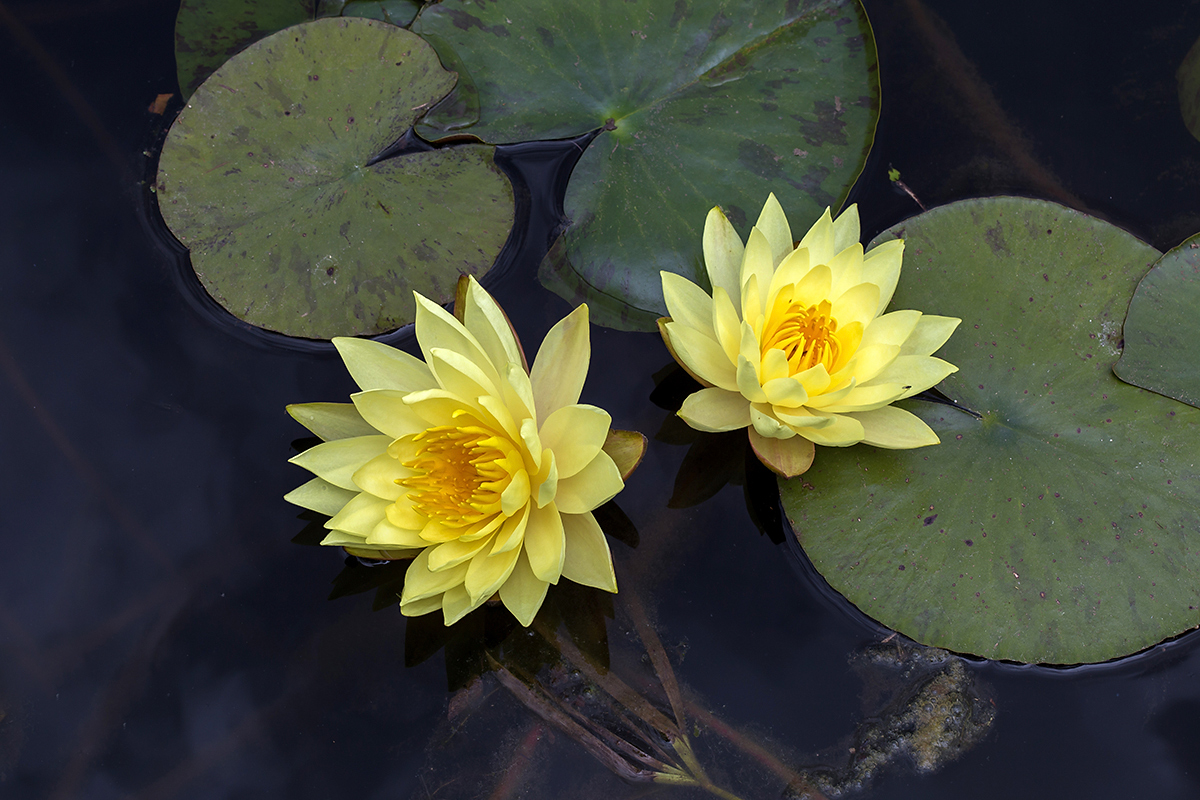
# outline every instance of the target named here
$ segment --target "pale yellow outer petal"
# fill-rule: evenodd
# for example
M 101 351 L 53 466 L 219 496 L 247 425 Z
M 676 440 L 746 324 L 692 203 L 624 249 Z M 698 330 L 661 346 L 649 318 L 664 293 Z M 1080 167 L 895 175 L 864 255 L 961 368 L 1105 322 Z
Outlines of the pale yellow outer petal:
M 368 461 L 385 452 L 391 440 L 388 436 L 375 435 L 342 439 L 326 442 L 309 449 L 288 461 L 304 468 L 336 486 L 353 491 L 359 489 L 352 479 L 355 471 Z
M 584 384 L 590 360 L 590 335 L 587 305 L 581 305 L 550 330 L 543 341 L 535 359 L 531 372 L 531 379 L 537 419 L 543 420 L 561 407 L 577 404 Z
M 678 414 L 690 426 L 698 430 L 709 432 L 719 432 L 740 429 L 750 425 L 750 402 L 738 392 L 734 392 L 715 387 L 701 390 L 690 395 L 686 398 Z
M 456 318 L 440 306 L 414 292 L 416 302 L 415 327 L 417 340 L 427 364 L 431 361 L 431 354 L 434 349 L 448 350 L 459 354 L 472 362 L 482 370 L 493 383 L 498 382 L 502 370 L 507 364 L 494 365 L 480 343 Z
M 920 312 L 912 310 L 901 310 L 882 315 L 871 321 L 864 330 L 860 346 L 879 344 L 894 345 L 901 346 L 901 354 L 903 354 L 903 347 L 916 328 L 922 316 Z
M 911 413 L 894 406 L 887 406 L 871 411 L 857 413 L 853 415 L 862 425 L 864 430 L 863 441 L 868 444 L 887 449 L 906 449 L 938 444 L 940 440 L 927 424 Z
M 811 264 L 827 264 L 837 254 L 836 241 L 830 211 L 828 207 L 800 241 L 799 247 L 809 250 Z
M 605 535 L 592 514 L 586 513 L 577 515 L 564 515 L 561 520 L 565 534 L 566 552 L 561 572 L 563 577 L 580 584 L 612 592 L 618 591 L 611 555 Z
M 961 323 L 961 319 L 932 315 L 922 315 L 915 328 L 902 345 L 900 355 L 930 356 L 935 352 L 946 342 L 957 327 Z
M 753 227 L 747 241 L 741 267 L 742 319 L 752 321 L 762 315 L 774 272 L 774 259 L 771 247 L 764 233 Z
M 744 244 L 722 211 L 714 206 L 707 215 L 703 237 L 703 252 L 706 269 L 714 292 L 717 287 L 724 289 L 733 304 L 740 307 L 741 299 L 741 266 L 743 258 Z
M 335 515 L 325 523 L 325 528 L 346 531 L 365 538 L 369 536 L 377 524 L 386 517 L 386 507 L 389 502 L 365 493 L 361 493 L 351 500 Z
M 466 542 L 459 540 L 447 542 L 431 547 L 428 565 L 433 572 L 461 564 L 476 556 L 479 551 L 491 543 L 487 538 Z
M 540 580 L 556 585 L 561 575 L 565 550 L 565 539 L 562 518 L 555 503 L 550 503 L 544 508 L 531 510 L 529 522 L 525 531 L 524 548 L 534 575 Z
M 778 266 L 786 255 L 792 251 L 794 243 L 788 221 L 780 204 L 772 192 L 766 202 L 754 227 L 763 233 L 770 246 L 772 254 L 772 267 Z M 762 286 L 769 285 L 762 282 Z
M 750 411 L 751 426 L 761 437 L 777 439 L 788 439 L 796 436 L 797 432 L 774 415 L 769 407 L 761 408 L 751 404 Z
M 464 585 L 458 585 L 447 590 L 442 597 L 442 607 L 445 626 L 453 625 L 469 613 L 483 604 L 489 598 L 485 597 L 471 598 Z
M 906 391 L 906 386 L 896 383 L 882 383 L 868 386 L 855 386 L 842 400 L 822 406 L 822 410 L 827 413 L 839 413 L 860 412 L 875 409 L 907 396 Z
M 394 439 L 419 432 L 427 427 L 426 422 L 407 405 L 404 399 L 409 394 L 398 390 L 381 389 L 357 393 L 351 396 L 357 411 L 374 429 Z
M 862 271 L 862 279 L 878 285 L 881 291 L 876 314 L 882 313 L 890 302 L 899 279 L 901 269 L 904 246 L 903 240 L 891 240 L 875 247 L 865 253 Z
M 331 530 L 322 540 L 320 544 L 326 546 L 334 546 L 360 548 L 369 547 L 365 545 L 363 537 L 345 531 Z
M 729 389 L 737 386 L 736 371 L 722 347 L 710 336 L 672 321 L 664 324 L 661 328 L 670 340 L 671 348 L 676 356 L 691 373 L 709 384 Z
M 735 364 L 740 350 L 741 334 L 741 320 L 737 310 L 726 291 L 718 286 L 714 291 L 713 303 L 714 307 L 714 327 L 716 338 L 731 364 Z
M 809 402 L 809 396 L 802 383 L 794 377 L 785 377 L 766 382 L 763 387 L 767 402 L 774 406 L 780 406 L 786 408 L 797 408 Z
M 438 594 L 433 596 L 419 600 L 413 601 L 406 604 L 401 603 L 401 614 L 412 617 L 419 616 L 442 609 L 443 594 Z
M 957 367 L 939 358 L 924 356 L 899 356 L 875 376 L 869 385 L 875 385 L 885 383 L 899 383 L 906 388 L 899 399 L 906 398 L 932 387 L 949 375 L 957 371 Z
M 838 322 L 839 327 L 847 326 L 853 322 L 859 322 L 865 329 L 875 317 L 879 294 L 879 287 L 871 283 L 862 283 L 852 287 L 835 299 L 832 304 L 832 315 Z
M 798 435 L 788 439 L 777 439 L 762 437 L 753 427 L 748 432 L 751 446 L 759 460 L 772 471 L 785 478 L 795 477 L 810 468 L 815 456 L 815 447 L 811 441 Z
M 424 362 L 408 353 L 372 340 L 343 337 L 337 337 L 332 340 L 352 377 L 362 390 L 391 389 L 408 392 L 432 388 L 436 385 L 432 375 Z
M 505 364 L 514 364 L 520 367 L 522 360 L 519 344 L 505 315 L 497 303 L 472 275 L 469 280 L 463 312 L 463 326 L 475 337 L 502 377 L 506 371 Z
M 559 512 L 565 514 L 581 514 L 592 510 L 611 499 L 623 489 L 624 485 L 614 461 L 605 451 L 600 451 L 586 467 L 571 477 L 559 480 L 555 503 Z
M 357 496 L 357 492 L 336 486 L 318 477 L 311 480 L 285 495 L 284 500 L 297 506 L 331 516 L 337 513 L 352 499 Z
M 352 477 L 355 484 L 365 492 L 377 497 L 391 501 L 397 500 L 406 491 L 395 481 L 412 476 L 413 471 L 405 467 L 387 452 L 369 461 L 357 470 Z
M 530 626 L 543 602 L 549 586 L 548 582 L 539 580 L 533 573 L 523 548 L 518 550 L 519 555 L 513 570 L 508 579 L 499 590 L 501 600 L 522 626 Z
M 559 408 L 544 421 L 539 434 L 543 446 L 554 453 L 559 479 L 568 478 L 580 471 L 593 459 L 604 443 L 611 425 L 611 415 L 595 406 L 581 404 Z
M 323 440 L 328 441 L 374 434 L 379 432 L 365 421 L 354 405 L 349 403 L 306 403 L 287 405 L 286 410 L 293 418 L 311 432 Z
M 829 261 L 828 265 L 834 278 L 830 292 L 830 297 L 835 298 L 857 285 L 864 282 L 862 277 L 863 251 L 862 245 L 856 242 L 840 251 Z M 870 317 L 874 317 L 877 313 L 877 309 L 871 309 Z
M 524 542 L 524 536 L 529 521 L 532 504 L 528 504 L 519 514 L 505 518 L 500 529 L 492 539 L 492 554 L 519 548 Z
M 428 544 L 420 535 L 420 531 L 399 527 L 391 523 L 388 519 L 384 519 L 374 528 L 366 540 L 366 545 L 391 549 L 424 549 Z
M 874 378 L 895 361 L 900 351 L 900 346 L 877 344 L 866 346 L 860 346 L 858 350 L 846 365 L 832 376 L 835 385 L 840 387 L 842 381 L 852 378 L 859 383 L 864 383 Z M 895 382 L 889 378 L 886 382 Z
M 428 564 L 432 548 L 426 548 L 414 560 L 406 572 L 401 601 L 402 605 L 445 592 L 453 587 L 461 585 L 467 575 L 468 563 L 434 572 L 430 570 Z
M 864 433 L 863 424 L 856 419 L 848 415 L 824 415 L 830 422 L 822 427 L 804 427 L 795 429 L 797 433 L 818 445 L 843 447 L 855 444 L 863 440 Z
M 715 338 L 713 327 L 713 299 L 701 288 L 685 278 L 672 272 L 660 271 L 664 298 L 669 314 L 673 321 L 706 334 L 711 338 Z
M 440 385 L 448 392 L 457 397 L 473 399 L 486 396 L 491 397 L 499 397 L 498 381 L 493 380 L 484 369 L 467 357 L 455 351 L 434 347 L 428 352 L 429 365 Z
M 492 555 L 484 548 L 471 560 L 464 583 L 466 591 L 477 605 L 488 599 L 495 594 L 512 573 L 519 554 L 518 550 L 505 551 Z
M 835 252 L 841 252 L 847 248 L 860 243 L 860 220 L 856 203 L 852 204 L 842 212 L 832 224 L 833 232 L 833 247 Z

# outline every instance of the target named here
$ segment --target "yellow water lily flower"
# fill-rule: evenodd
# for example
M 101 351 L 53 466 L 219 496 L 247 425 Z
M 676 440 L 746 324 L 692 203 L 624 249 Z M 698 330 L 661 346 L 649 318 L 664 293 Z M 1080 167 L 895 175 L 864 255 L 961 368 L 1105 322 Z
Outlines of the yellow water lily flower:
M 812 463 L 814 445 L 847 446 L 861 442 L 895 450 L 939 443 L 936 434 L 917 416 L 889 404 L 930 388 L 957 368 L 932 354 L 947 340 L 961 320 L 906 310 L 882 313 L 891 300 L 901 269 L 904 241 L 889 241 L 863 253 L 856 205 L 834 220 L 828 209 L 796 246 L 784 212 L 772 193 L 744 244 L 720 208 L 712 208 L 706 220 L 703 243 L 705 264 L 713 289 L 712 295 L 677 274 L 662 272 L 664 297 L 671 316 L 659 321 L 660 332 L 676 360 L 705 387 L 687 398 L 678 414 L 691 426 L 702 431 L 725 431 L 748 428 L 750 441 L 761 460 L 778 473 L 791 477 L 804 471 Z
M 590 358 L 588 310 L 582 305 L 549 331 L 530 370 L 503 311 L 473 278 L 460 284 L 458 318 L 417 294 L 416 335 L 424 360 L 368 339 L 340 338 L 332 340 L 361 391 L 351 396 L 352 404 L 317 403 L 288 406 L 289 413 L 325 441 L 290 460 L 318 476 L 286 496 L 287 501 L 331 516 L 323 544 L 342 546 L 355 555 L 379 558 L 415 557 L 405 575 L 401 611 L 411 617 L 440 609 L 448 626 L 496 595 L 523 625 L 530 625 L 550 586 L 563 578 L 615 593 L 617 586 L 607 541 L 591 511 L 623 489 L 623 472 L 604 449 L 610 438 L 610 414 L 579 401 Z

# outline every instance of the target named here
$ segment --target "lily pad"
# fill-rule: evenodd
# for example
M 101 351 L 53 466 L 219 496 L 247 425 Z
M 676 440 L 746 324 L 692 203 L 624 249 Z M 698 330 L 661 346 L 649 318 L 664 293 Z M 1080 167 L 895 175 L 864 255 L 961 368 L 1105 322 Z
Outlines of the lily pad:
M 1200 406 L 1200 358 L 1197 354 L 1196 343 L 1200 338 L 1200 234 L 1190 238 L 1164 255 L 1142 280 L 1134 294 L 1124 326 L 1124 350 L 1113 370 L 1125 381 L 1195 406 Z
M 798 542 L 830 585 L 870 616 L 922 643 L 995 659 L 1066 664 L 1103 661 L 1138 651 L 1200 625 L 1200 410 L 1119 381 L 1113 374 L 1128 298 L 1159 252 L 1112 225 L 1051 203 L 1013 197 L 957 202 L 910 219 L 879 237 L 906 239 L 904 267 L 892 307 L 960 317 L 964 322 L 938 354 L 960 368 L 940 386 L 946 395 L 979 417 L 940 403 L 904 401 L 941 436 L 941 445 L 906 451 L 819 448 L 814 467 L 801 478 L 781 483 L 782 498 Z
M 385 332 L 413 321 L 413 289 L 441 303 L 451 300 L 460 274 L 483 276 L 505 243 L 515 218 L 512 186 L 493 161 L 494 147 L 476 144 L 406 152 L 379 160 L 423 112 L 450 91 L 455 76 L 441 67 L 433 50 L 413 33 L 369 19 L 332 18 L 293 27 L 255 43 L 221 67 L 194 94 L 168 134 L 159 163 L 157 197 L 165 222 L 191 252 L 192 264 L 208 292 L 234 315 L 255 325 L 291 335 L 315 338 Z
M 287 27 L 315 19 L 340 15 L 367 17 L 398 25 L 408 25 L 421 7 L 418 0 L 272 0 L 182 0 L 176 20 L 175 45 L 178 79 L 184 98 L 189 97 L 202 82 L 227 60 L 248 45 Z
M 763 3 L 752 0 L 602 0 L 581 4 L 539 0 L 482 3 L 450 0 L 423 9 L 412 29 L 429 39 L 445 62 L 469 74 L 456 99 L 460 113 L 438 116 L 439 129 L 470 125 L 470 131 L 492 143 L 566 137 L 605 127 L 579 160 L 566 193 L 565 208 L 570 224 L 541 267 L 542 282 L 570 300 L 589 302 L 594 322 L 626 329 L 650 329 L 664 312 L 659 270 L 672 270 L 706 286 L 701 257 L 702 227 L 708 210 L 718 203 L 741 228 L 774 190 L 800 230 L 829 206 L 839 206 L 863 166 L 873 138 L 880 103 L 875 44 L 865 13 L 857 0 Z
M 1185 125 L 1195 138 L 1200 139 L 1200 38 L 1192 46 L 1177 70 L 1176 75 L 1180 109 Z

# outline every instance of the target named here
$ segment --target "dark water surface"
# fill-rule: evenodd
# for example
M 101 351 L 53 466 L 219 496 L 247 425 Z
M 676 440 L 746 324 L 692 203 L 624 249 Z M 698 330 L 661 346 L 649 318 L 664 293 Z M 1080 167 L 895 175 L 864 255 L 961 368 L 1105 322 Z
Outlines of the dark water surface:
M 333 353 L 285 347 L 232 325 L 186 288 L 140 182 L 161 121 L 144 110 L 157 93 L 176 91 L 172 49 L 173 6 L 164 0 L 0 1 L 0 493 L 5 556 L 0 561 L 0 796 L 7 798 L 330 798 L 707 796 L 697 791 L 623 783 L 572 740 L 544 725 L 490 678 L 451 695 L 461 648 L 443 648 L 412 667 L 423 641 L 393 607 L 373 613 L 371 593 L 326 600 L 343 561 L 337 551 L 293 544 L 305 524 L 280 497 L 305 477 L 285 462 L 304 433 L 282 410 L 290 402 L 344 399 L 353 386 Z M 1200 3 L 1013 2 L 1000 4 L 867 2 L 881 53 L 884 111 L 873 158 L 855 191 L 867 238 L 918 210 L 885 176 L 891 164 L 926 205 L 999 192 L 1045 197 L 1098 214 L 1164 250 L 1200 229 L 1200 148 L 1178 116 L 1173 72 L 1200 31 Z M 638 548 L 613 543 L 619 579 L 646 606 L 692 705 L 760 743 L 788 766 L 814 763 L 817 752 L 845 754 L 856 725 L 875 710 L 848 658 L 888 634 L 828 591 L 768 522 L 765 536 L 750 519 L 742 487 L 731 484 L 691 509 L 666 506 L 687 447 L 658 440 L 618 501 L 640 535 Z M 1066 671 L 974 663 L 967 666 L 997 713 L 988 737 L 958 760 L 927 776 L 902 767 L 881 775 L 865 796 L 880 798 L 1190 798 L 1200 796 L 1200 658 L 1194 634 L 1117 664 Z M 648 398 L 669 358 L 655 335 L 593 330 L 593 371 L 583 398 L 612 412 L 615 426 L 658 433 L 669 415 Z M 546 228 L 534 230 L 494 290 L 529 348 L 570 308 L 533 282 Z M 750 797 L 779 797 L 783 783 L 704 723 L 696 747 L 715 780 Z M 632 683 L 647 678 L 618 595 L 608 633 L 614 663 Z M 516 154 L 535 182 L 547 180 L 536 156 Z M 545 187 L 534 186 L 533 215 L 546 213 Z

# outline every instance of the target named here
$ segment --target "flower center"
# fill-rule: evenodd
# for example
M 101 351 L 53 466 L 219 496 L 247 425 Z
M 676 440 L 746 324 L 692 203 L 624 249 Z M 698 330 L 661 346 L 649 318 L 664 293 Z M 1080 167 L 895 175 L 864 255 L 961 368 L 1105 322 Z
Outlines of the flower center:
M 803 309 L 798 303 L 792 302 L 779 312 L 774 313 L 767 321 L 762 340 L 761 353 L 764 357 L 769 349 L 779 349 L 785 353 L 789 366 L 789 374 L 794 375 L 822 363 L 831 372 L 841 353 L 841 344 L 836 336 L 837 322 L 831 316 L 831 303 L 826 299 L 817 304 Z
M 418 474 L 395 481 L 409 490 L 408 496 L 415 510 L 429 518 L 451 527 L 468 526 L 485 519 L 500 511 L 502 493 L 511 479 L 509 464 L 516 451 L 511 443 L 484 428 L 472 426 L 463 427 L 441 426 L 425 430 L 412 439 L 417 446 L 416 456 L 401 463 Z

